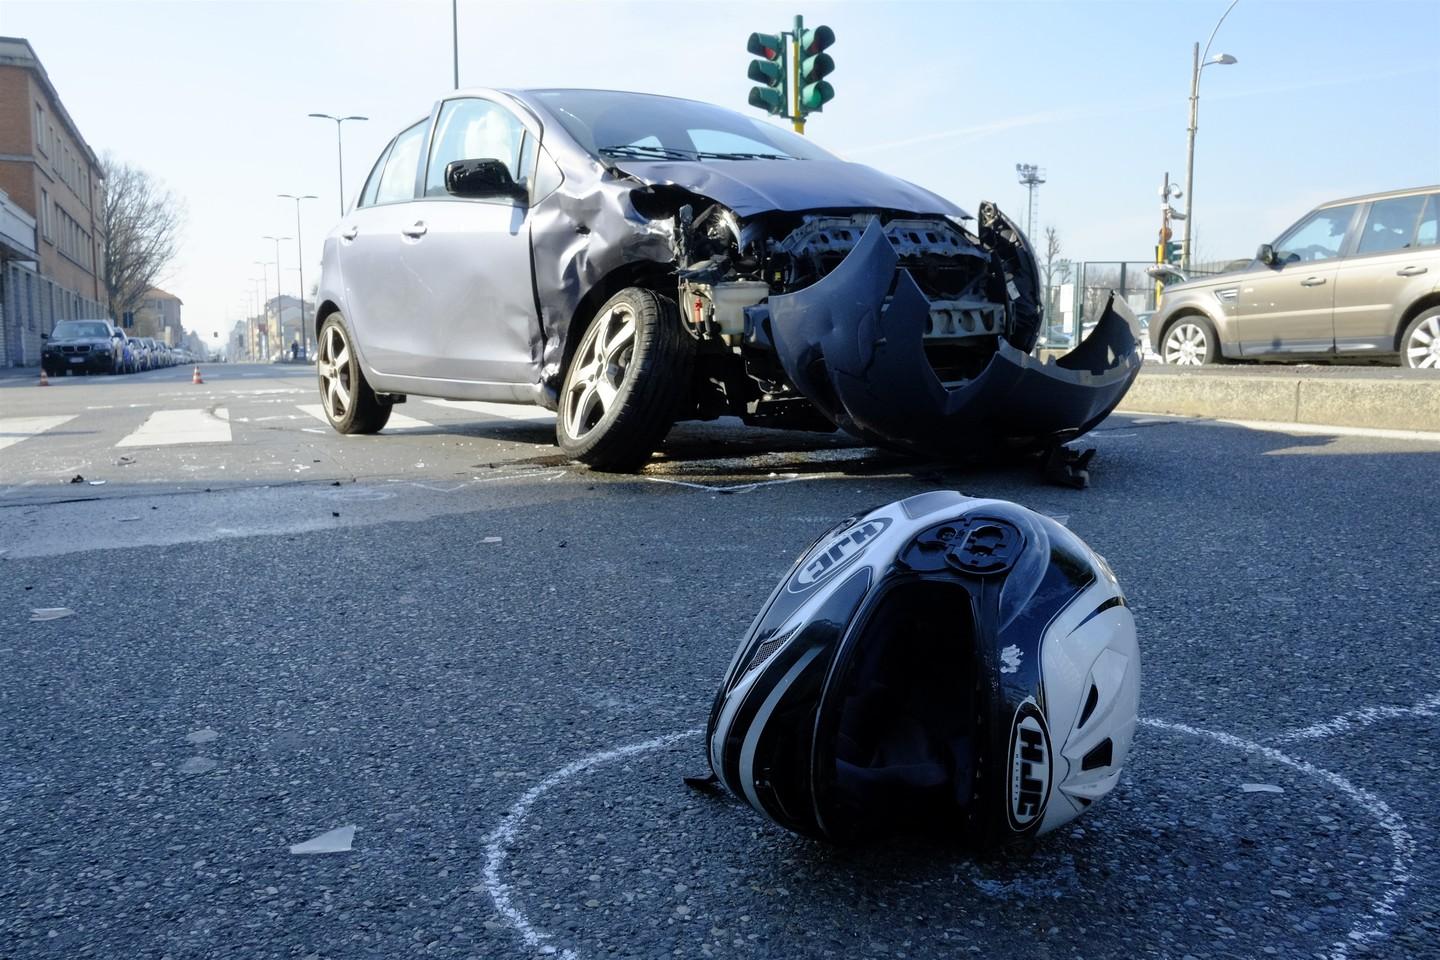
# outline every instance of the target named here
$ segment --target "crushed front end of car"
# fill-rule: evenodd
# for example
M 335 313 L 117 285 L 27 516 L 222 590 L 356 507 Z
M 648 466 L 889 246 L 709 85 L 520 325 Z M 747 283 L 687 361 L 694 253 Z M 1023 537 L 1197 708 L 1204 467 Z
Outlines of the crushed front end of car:
M 961 459 L 1011 452 L 1052 452 L 1094 427 L 1119 404 L 1142 365 L 1137 322 L 1126 305 L 1112 298 L 1089 336 L 1065 357 L 1043 361 L 1032 355 L 1042 321 L 1039 277 L 1032 251 L 1021 233 L 993 204 L 982 204 L 977 232 L 966 230 L 962 216 L 926 216 L 889 212 L 773 214 L 743 220 L 716 204 L 692 219 L 688 205 L 679 212 L 681 318 L 716 362 L 697 386 L 699 413 L 736 412 L 752 423 L 804 427 L 818 418 L 870 442 L 930 457 Z M 743 359 L 744 383 L 721 361 L 720 354 L 737 354 Z

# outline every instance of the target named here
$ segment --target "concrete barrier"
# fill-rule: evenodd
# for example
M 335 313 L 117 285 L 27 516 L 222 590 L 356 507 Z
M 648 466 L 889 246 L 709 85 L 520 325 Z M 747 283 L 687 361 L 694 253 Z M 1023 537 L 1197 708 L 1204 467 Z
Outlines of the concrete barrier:
M 1320 425 L 1428 431 L 1440 431 L 1440 377 L 1410 377 L 1346 376 L 1328 367 L 1322 375 L 1298 371 L 1273 375 L 1247 375 L 1241 372 L 1142 372 L 1119 407 L 1119 412 L 1176 414 L 1219 419 L 1263 420 Z

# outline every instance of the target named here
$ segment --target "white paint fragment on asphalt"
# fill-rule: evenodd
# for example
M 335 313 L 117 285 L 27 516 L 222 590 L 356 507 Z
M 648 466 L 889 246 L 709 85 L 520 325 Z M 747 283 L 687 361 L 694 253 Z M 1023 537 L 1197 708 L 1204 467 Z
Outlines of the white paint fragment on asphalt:
M 503 538 L 499 536 L 487 536 L 482 539 L 481 544 L 499 544 L 503 542 Z
M 290 846 L 289 850 L 292 855 L 302 855 L 351 852 L 356 827 L 352 824 L 330 830 L 302 843 Z
M 196 756 L 188 759 L 179 765 L 179 772 L 183 774 L 192 775 L 207 773 L 215 769 L 218 761 L 207 757 Z
M 1257 783 L 1242 783 L 1240 787 L 1243 793 L 1284 793 L 1283 788 L 1273 784 Z
M 220 734 L 212 728 L 206 727 L 187 734 L 185 739 L 192 744 L 202 744 L 211 742 L 219 738 Z
M 75 611 L 66 607 L 58 607 L 54 608 L 32 608 L 30 622 L 50 621 L 65 618 L 75 615 Z

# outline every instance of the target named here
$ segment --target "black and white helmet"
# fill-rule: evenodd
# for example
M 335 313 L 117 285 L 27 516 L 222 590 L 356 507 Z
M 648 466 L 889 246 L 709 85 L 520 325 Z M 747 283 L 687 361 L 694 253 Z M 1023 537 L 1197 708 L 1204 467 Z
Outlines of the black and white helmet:
M 724 786 L 768 818 L 798 833 L 844 841 L 885 832 L 895 826 L 929 828 L 984 847 L 1045 833 L 1071 820 L 1114 787 L 1130 747 L 1137 716 L 1140 665 L 1133 618 L 1108 564 L 1064 526 L 1014 503 L 936 490 L 849 518 L 813 544 L 776 588 L 744 638 L 717 694 L 706 732 L 710 766 Z

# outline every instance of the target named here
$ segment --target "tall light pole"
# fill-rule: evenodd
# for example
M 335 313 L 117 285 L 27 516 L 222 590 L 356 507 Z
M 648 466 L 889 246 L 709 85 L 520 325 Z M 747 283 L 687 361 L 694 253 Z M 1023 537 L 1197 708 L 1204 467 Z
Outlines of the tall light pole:
M 1199 43 L 1195 43 L 1193 49 L 1191 94 L 1190 95 L 1185 196 L 1186 202 L 1182 256 L 1182 269 L 1188 271 L 1191 266 L 1191 245 L 1194 220 L 1193 215 L 1193 181 L 1194 153 L 1198 112 L 1199 83 L 1203 68 L 1213 64 L 1230 65 L 1239 61 L 1229 54 L 1216 54 L 1213 58 L 1209 56 L 1210 45 L 1224 20 L 1239 0 L 1231 0 L 1206 42 L 1203 54 Z
M 300 302 L 300 355 L 302 359 L 308 358 L 308 338 L 307 334 L 309 326 L 305 309 L 305 290 L 303 280 L 303 247 L 300 210 L 301 201 L 305 199 L 316 199 L 316 195 L 293 195 L 286 193 L 276 195 L 281 198 L 293 199 L 296 204 L 296 214 L 297 232 L 296 236 L 297 250 L 297 268 L 299 276 Z
M 1016 163 L 1017 176 L 1020 184 L 1026 187 L 1028 192 L 1026 236 L 1034 245 L 1034 202 L 1035 192 L 1038 186 L 1046 182 L 1045 171 L 1032 164 Z
M 277 281 L 276 293 L 277 305 L 277 329 L 279 333 L 282 356 L 285 349 L 283 322 L 283 304 L 281 270 L 280 249 L 280 243 L 294 238 L 286 236 L 276 236 L 266 235 L 261 238 L 275 241 L 275 265 Z
M 247 335 L 246 348 L 251 360 L 255 360 L 258 349 L 258 339 L 256 331 L 256 319 L 264 314 L 261 299 L 261 285 L 266 282 L 263 278 L 250 278 L 253 299 L 251 304 L 254 308 L 247 323 Z
M 458 0 L 452 0 L 452 53 L 453 81 L 454 89 L 459 89 L 458 66 Z
M 345 211 L 345 197 L 343 175 L 343 139 L 341 135 L 341 129 L 344 122 L 349 121 L 367 121 L 368 117 L 356 115 L 344 116 L 337 116 L 324 113 L 309 113 L 308 117 L 328 119 L 335 121 L 337 125 L 337 153 L 339 176 L 339 213 L 343 218 Z
M 269 299 L 268 282 L 268 272 L 269 262 L 257 259 L 254 263 L 262 266 L 262 284 L 263 298 L 261 306 L 261 332 L 265 342 L 265 346 L 261 348 L 262 359 L 268 359 L 268 303 Z M 257 346 L 259 346 L 259 338 L 257 338 Z M 277 276 L 277 287 L 279 278 Z

